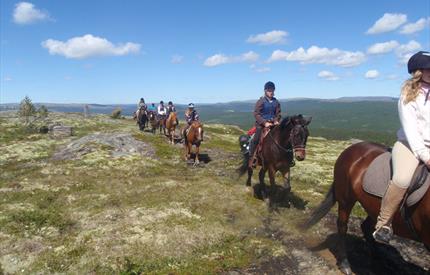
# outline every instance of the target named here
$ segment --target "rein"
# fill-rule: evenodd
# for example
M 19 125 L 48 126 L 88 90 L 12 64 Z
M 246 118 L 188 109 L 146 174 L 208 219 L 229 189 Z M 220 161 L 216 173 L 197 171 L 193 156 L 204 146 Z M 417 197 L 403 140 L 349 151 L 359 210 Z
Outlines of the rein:
M 284 147 L 280 145 L 272 135 L 271 132 L 271 128 L 268 133 L 268 134 L 276 146 L 286 153 L 295 152 L 295 150 L 300 150 L 304 151 L 305 149 L 306 148 L 302 145 L 299 145 L 295 146 L 290 149 Z M 292 136 L 292 130 L 290 133 L 289 142 L 292 146 L 292 140 L 291 142 Z

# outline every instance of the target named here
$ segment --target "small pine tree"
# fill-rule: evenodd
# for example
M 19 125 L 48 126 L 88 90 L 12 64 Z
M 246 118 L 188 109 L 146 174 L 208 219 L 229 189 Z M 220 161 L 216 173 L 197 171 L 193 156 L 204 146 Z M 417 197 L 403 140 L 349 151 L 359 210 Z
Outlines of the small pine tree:
M 111 116 L 112 118 L 117 119 L 121 118 L 121 114 L 122 110 L 121 108 L 117 108 L 113 110 Z
M 21 101 L 18 114 L 19 114 L 19 117 L 23 118 L 26 125 L 28 125 L 30 122 L 30 118 L 36 114 L 36 109 L 31 100 L 28 96 L 24 96 L 26 97 Z
M 41 105 L 38 110 L 37 113 L 38 111 L 38 116 L 41 118 L 46 118 L 48 115 L 48 110 L 45 105 Z

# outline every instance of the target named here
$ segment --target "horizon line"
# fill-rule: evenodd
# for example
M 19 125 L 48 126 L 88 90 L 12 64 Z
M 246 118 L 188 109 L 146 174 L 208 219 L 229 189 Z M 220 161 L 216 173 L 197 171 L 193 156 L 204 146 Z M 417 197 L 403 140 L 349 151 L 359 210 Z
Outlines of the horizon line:
M 328 98 L 320 98 L 304 97 L 300 97 L 282 98 L 277 100 L 281 101 L 302 100 L 324 100 L 324 101 L 344 99 L 351 99 L 370 98 L 368 99 L 377 98 L 385 98 L 398 99 L 398 97 L 390 96 L 344 96 L 346 97 Z M 61 102 L 35 102 L 32 104 L 56 104 L 60 105 L 61 104 L 66 105 L 64 104 L 71 105 L 134 105 L 138 103 L 87 103 L 89 102 L 83 103 L 79 103 L 73 102 L 69 103 Z M 215 102 L 211 103 L 205 102 L 195 102 L 195 104 L 209 105 L 214 104 L 223 104 L 243 102 L 255 101 L 259 99 L 246 99 L 242 100 L 236 100 L 221 102 Z M 0 105 L 20 104 L 20 102 L 9 102 L 7 103 L 0 103 Z M 186 105 L 189 103 L 175 103 L 175 105 Z M 158 102 L 150 102 L 146 104 L 152 103 L 159 104 Z

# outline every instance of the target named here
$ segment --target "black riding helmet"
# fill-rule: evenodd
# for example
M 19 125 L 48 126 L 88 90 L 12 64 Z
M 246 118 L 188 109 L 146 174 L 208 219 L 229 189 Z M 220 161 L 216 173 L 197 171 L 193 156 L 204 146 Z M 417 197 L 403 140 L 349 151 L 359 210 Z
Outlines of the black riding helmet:
M 266 82 L 264 86 L 264 90 L 266 90 L 270 89 L 275 90 L 275 84 L 273 82 L 269 81 L 267 82 Z
M 412 73 L 419 69 L 430 69 L 430 52 L 422 51 L 420 51 L 411 56 L 411 57 L 408 62 L 408 73 Z
M 172 101 L 170 101 L 169 100 L 168 105 L 173 105 Z
M 162 101 L 160 101 L 160 104 L 164 104 L 164 102 Z

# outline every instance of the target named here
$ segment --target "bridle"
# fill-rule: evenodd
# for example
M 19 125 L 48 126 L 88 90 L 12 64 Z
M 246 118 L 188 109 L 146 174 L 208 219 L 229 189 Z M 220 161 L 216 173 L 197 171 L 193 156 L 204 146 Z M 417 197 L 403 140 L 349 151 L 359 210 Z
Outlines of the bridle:
M 270 129 L 268 134 L 276 146 L 283 151 L 287 153 L 291 153 L 291 152 L 295 153 L 297 151 L 305 151 L 305 145 L 303 144 L 298 145 L 294 145 L 293 138 L 294 137 L 293 133 L 293 129 L 298 126 L 303 127 L 302 125 L 297 125 L 293 127 L 290 132 L 290 133 L 288 140 L 290 145 L 291 143 L 291 148 L 286 148 L 279 144 L 274 138 L 271 133 L 271 129 Z

